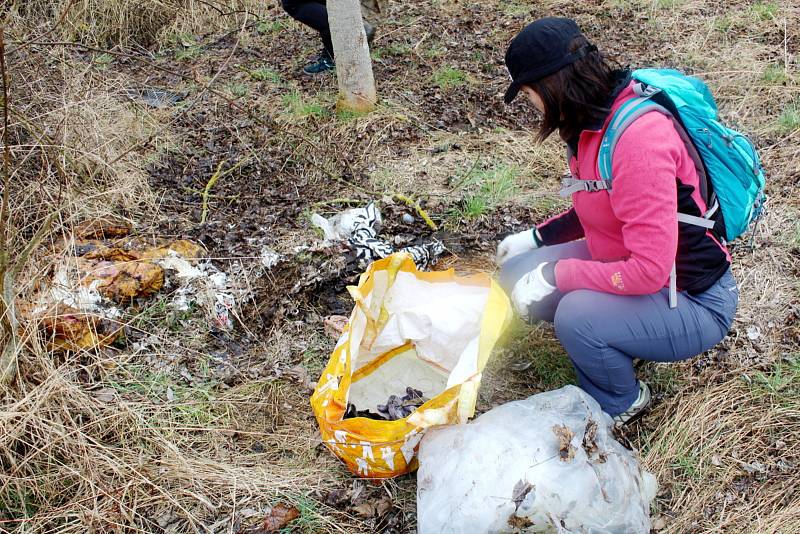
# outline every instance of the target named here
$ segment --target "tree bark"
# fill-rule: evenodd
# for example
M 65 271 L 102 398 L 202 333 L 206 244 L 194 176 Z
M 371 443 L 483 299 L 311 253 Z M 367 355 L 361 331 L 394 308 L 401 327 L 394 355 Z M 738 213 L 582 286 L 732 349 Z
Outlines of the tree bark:
M 377 100 L 375 85 L 368 45 L 363 23 L 360 0 L 328 0 L 327 5 L 329 22 L 334 50 L 339 91 L 337 107 L 340 111 L 367 112 L 374 108 Z

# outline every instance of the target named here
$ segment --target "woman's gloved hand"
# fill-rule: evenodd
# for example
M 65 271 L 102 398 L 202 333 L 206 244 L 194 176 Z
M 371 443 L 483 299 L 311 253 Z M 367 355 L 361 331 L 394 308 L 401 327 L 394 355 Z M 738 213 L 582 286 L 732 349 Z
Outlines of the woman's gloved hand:
M 526 321 L 529 319 L 529 309 L 532 303 L 540 301 L 552 293 L 557 289 L 555 285 L 555 264 L 546 262 L 541 264 L 535 269 L 519 279 L 512 290 L 511 299 L 513 305 L 518 314 Z
M 523 253 L 537 248 L 541 246 L 541 240 L 536 229 L 524 231 L 510 235 L 503 239 L 498 245 L 496 257 L 496 265 L 501 266 L 508 260 L 513 257 Z

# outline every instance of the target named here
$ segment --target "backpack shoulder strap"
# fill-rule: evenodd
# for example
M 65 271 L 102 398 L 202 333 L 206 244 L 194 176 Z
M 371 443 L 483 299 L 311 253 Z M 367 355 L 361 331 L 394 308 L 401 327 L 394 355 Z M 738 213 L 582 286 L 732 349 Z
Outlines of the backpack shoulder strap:
M 587 191 L 592 192 L 612 189 L 613 176 L 612 171 L 612 156 L 617 143 L 623 132 L 637 119 L 643 115 L 652 111 L 657 111 L 672 118 L 672 114 L 664 107 L 649 98 L 658 91 L 651 87 L 645 87 L 636 92 L 641 96 L 629 100 L 616 110 L 602 139 L 598 155 L 598 172 L 601 180 L 585 180 L 567 177 L 562 182 L 561 196 L 567 196 L 579 191 Z M 571 150 L 568 149 L 568 158 L 571 157 Z
M 650 99 L 652 93 L 646 96 L 641 96 L 628 100 L 615 112 L 603 137 L 598 154 L 598 172 L 602 180 L 607 183 L 610 190 L 613 179 L 612 168 L 612 156 L 617 143 L 624 132 L 636 119 L 649 112 L 657 111 L 669 117 L 673 116 L 667 109 Z

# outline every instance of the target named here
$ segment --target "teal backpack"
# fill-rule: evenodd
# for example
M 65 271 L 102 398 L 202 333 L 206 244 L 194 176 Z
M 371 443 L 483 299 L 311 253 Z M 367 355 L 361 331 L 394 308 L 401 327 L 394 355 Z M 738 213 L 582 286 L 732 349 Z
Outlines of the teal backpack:
M 680 213 L 676 216 L 680 222 L 702 226 L 712 230 L 725 241 L 731 241 L 745 232 L 761 215 L 766 197 L 764 193 L 765 173 L 753 144 L 744 135 L 721 124 L 717 118 L 717 106 L 707 86 L 698 79 L 670 69 L 641 69 L 633 72 L 634 90 L 638 96 L 626 102 L 614 114 L 602 140 L 598 156 L 598 169 L 601 180 L 582 180 L 567 178 L 561 193 L 565 196 L 577 191 L 612 190 L 612 157 L 617 141 L 628 126 L 640 116 L 651 111 L 659 111 L 672 119 L 697 169 L 700 179 L 700 192 L 708 208 L 702 218 Z M 674 303 L 674 268 L 671 280 L 671 304 Z

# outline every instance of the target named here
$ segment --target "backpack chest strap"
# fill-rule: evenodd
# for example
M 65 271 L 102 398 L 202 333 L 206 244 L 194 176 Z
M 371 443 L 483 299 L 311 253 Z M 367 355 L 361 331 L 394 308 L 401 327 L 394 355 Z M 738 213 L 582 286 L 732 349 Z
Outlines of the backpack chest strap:
M 594 192 L 612 189 L 610 183 L 603 180 L 583 180 L 569 176 L 562 179 L 562 187 L 559 192 L 559 196 L 566 197 L 580 191 Z

